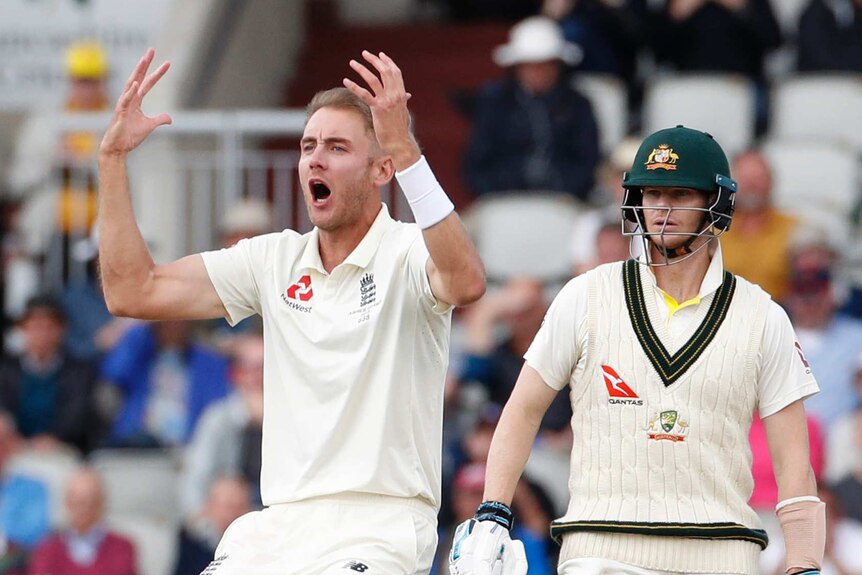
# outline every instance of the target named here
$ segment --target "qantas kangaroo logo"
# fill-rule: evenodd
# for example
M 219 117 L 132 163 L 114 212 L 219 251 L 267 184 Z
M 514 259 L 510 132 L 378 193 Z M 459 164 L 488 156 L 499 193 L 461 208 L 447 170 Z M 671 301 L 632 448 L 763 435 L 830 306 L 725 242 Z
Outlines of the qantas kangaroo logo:
M 605 384 L 609 395 L 609 404 L 643 405 L 643 401 L 616 372 L 613 368 L 607 365 L 601 366 Z

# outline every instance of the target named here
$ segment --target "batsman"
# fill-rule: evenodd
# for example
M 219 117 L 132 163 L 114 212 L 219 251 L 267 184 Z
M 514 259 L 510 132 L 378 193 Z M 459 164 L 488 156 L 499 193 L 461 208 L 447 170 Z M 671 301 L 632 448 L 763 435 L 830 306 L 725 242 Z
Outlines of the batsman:
M 561 544 L 560 575 L 757 574 L 759 554 L 769 541 L 748 501 L 753 489 L 748 433 L 755 411 L 763 418 L 779 491 L 776 511 L 786 543 L 786 574 L 819 573 L 825 545 L 825 513 L 810 464 L 803 400 L 819 390 L 786 314 L 761 288 L 724 270 L 718 237 L 731 227 L 736 190 L 723 149 L 708 133 L 679 126 L 648 135 L 638 150 L 631 172 L 624 175 L 623 232 L 631 237 L 635 259 L 604 265 L 571 280 L 555 299 L 525 357 L 526 362 L 496 430 L 488 459 L 484 499 L 475 517 L 457 528 L 449 568 L 456 575 L 526 572 L 520 546 L 508 536 L 515 519 L 509 506 L 542 417 L 556 394 L 567 386 L 574 412 L 568 511 L 551 525 L 551 535 Z

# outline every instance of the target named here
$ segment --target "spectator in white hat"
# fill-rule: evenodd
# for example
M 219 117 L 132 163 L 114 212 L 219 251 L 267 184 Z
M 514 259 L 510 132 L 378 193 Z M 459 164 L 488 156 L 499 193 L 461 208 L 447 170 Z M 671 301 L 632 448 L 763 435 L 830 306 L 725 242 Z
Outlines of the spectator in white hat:
M 594 172 L 599 159 L 599 138 L 597 125 L 589 102 L 571 87 L 564 69 L 564 64 L 573 65 L 582 57 L 580 48 L 564 39 L 558 24 L 550 18 L 535 16 L 521 21 L 512 28 L 508 43 L 497 47 L 493 53 L 494 61 L 509 72 L 504 80 L 487 84 L 478 97 L 474 121 L 474 130 L 465 158 L 465 176 L 475 195 L 504 191 L 551 191 L 564 192 L 586 201 L 593 185 Z
M 265 200 L 253 198 L 243 198 L 231 205 L 226 211 L 220 223 L 219 230 L 223 247 L 230 247 L 240 240 L 260 235 L 274 231 L 272 212 L 272 208 Z

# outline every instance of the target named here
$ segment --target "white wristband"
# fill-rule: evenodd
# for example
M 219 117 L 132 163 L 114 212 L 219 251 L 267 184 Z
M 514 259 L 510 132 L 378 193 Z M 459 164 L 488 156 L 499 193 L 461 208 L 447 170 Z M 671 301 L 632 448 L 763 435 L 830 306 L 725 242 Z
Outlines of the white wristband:
M 783 500 L 778 503 L 775 508 L 776 512 L 788 505 L 799 502 L 812 502 L 817 503 L 821 502 L 820 498 L 816 496 L 797 496 L 799 497 L 794 497 Z
M 441 221 L 454 211 L 454 205 L 436 179 L 424 155 L 417 162 L 404 170 L 395 174 L 398 182 L 409 204 L 414 215 L 414 219 L 421 229 L 426 229 Z

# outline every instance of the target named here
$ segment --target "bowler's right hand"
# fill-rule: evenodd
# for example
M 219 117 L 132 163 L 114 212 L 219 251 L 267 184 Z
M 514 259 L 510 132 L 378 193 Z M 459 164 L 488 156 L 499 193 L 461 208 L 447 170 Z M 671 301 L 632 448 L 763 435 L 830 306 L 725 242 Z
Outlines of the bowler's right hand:
M 140 107 L 144 97 L 169 69 L 169 62 L 165 62 L 155 71 L 147 76 L 147 71 L 154 58 L 154 50 L 150 48 L 138 63 L 129 78 L 115 108 L 113 117 L 100 145 L 99 154 L 120 156 L 126 154 L 137 147 L 149 134 L 159 126 L 171 123 L 171 118 L 166 112 L 153 117 L 146 116 Z

